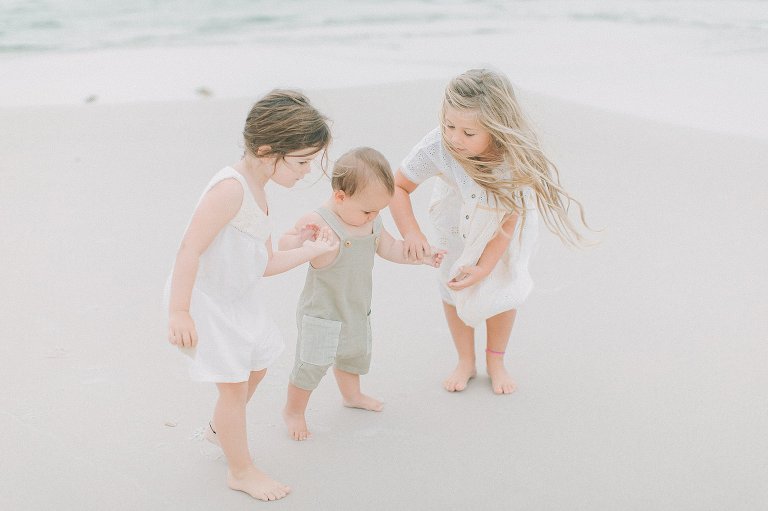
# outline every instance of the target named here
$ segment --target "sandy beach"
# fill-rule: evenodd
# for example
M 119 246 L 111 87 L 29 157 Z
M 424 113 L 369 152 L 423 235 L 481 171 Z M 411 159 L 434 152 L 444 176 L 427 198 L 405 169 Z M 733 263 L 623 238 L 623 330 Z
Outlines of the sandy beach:
M 387 403 L 382 414 L 342 408 L 332 376 L 313 395 L 308 416 L 315 438 L 302 444 L 289 440 L 280 416 L 295 345 L 294 307 L 304 278 L 303 268 L 269 279 L 269 300 L 286 342 L 286 351 L 268 373 L 249 405 L 248 432 L 257 465 L 294 487 L 291 496 L 268 505 L 226 488 L 224 457 L 199 434 L 211 416 L 215 387 L 188 381 L 185 358 L 167 343 L 161 292 L 186 223 L 202 188 L 214 172 L 240 158 L 242 122 L 254 98 L 0 108 L 0 230 L 3 234 L 0 342 L 0 508 L 10 510 L 218 509 L 353 510 L 754 510 L 768 507 L 768 371 L 768 279 L 767 140 L 664 124 L 522 91 L 522 101 L 568 188 L 584 203 L 591 224 L 603 228 L 597 248 L 571 251 L 545 230 L 531 270 L 537 287 L 518 315 L 507 357 L 519 389 L 510 396 L 494 396 L 483 370 L 460 395 L 445 392 L 439 384 L 453 366 L 455 356 L 430 269 L 377 261 L 374 276 L 374 352 L 371 373 L 363 379 L 364 389 Z M 358 144 L 377 147 L 395 166 L 434 124 L 443 80 L 305 91 L 334 124 L 333 157 Z M 315 175 L 291 190 L 268 187 L 276 235 L 326 198 L 330 184 Z M 415 211 L 425 227 L 429 186 L 415 193 Z M 387 211 L 384 224 L 397 233 Z

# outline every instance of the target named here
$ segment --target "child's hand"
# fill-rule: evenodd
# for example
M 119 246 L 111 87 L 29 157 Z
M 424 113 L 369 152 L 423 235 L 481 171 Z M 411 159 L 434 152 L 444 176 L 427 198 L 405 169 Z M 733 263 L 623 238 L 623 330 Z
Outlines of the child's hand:
M 476 266 L 462 266 L 460 269 L 460 273 L 450 281 L 447 284 L 450 289 L 458 291 L 459 290 L 464 289 L 477 283 L 487 276 L 490 272 L 482 267 Z
M 422 264 L 429 265 L 436 268 L 440 267 L 441 264 L 446 253 L 446 250 L 439 249 L 431 246 L 432 255 L 429 257 L 424 259 Z
M 339 244 L 338 240 L 334 235 L 332 231 L 327 225 L 318 230 L 314 240 L 305 240 L 302 246 L 308 250 L 311 259 L 323 254 L 336 250 Z
M 304 241 L 311 240 L 313 241 L 316 240 L 317 235 L 320 230 L 319 226 L 315 224 L 306 224 L 300 229 L 299 234 L 300 241 L 303 243 Z
M 173 345 L 183 348 L 196 347 L 198 338 L 194 322 L 188 311 L 172 311 L 169 316 L 169 342 Z
M 410 233 L 404 236 L 403 243 L 403 256 L 407 261 L 414 262 L 422 262 L 425 264 L 431 264 L 424 261 L 424 258 L 428 258 L 432 255 L 429 243 L 423 233 L 418 232 L 416 233 Z

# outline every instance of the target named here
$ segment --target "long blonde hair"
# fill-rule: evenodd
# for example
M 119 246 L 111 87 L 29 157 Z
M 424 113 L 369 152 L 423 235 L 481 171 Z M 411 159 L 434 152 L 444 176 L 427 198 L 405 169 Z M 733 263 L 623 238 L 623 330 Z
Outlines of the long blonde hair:
M 450 153 L 462 166 L 470 177 L 496 200 L 498 207 L 506 212 L 518 214 L 522 226 L 525 221 L 525 206 L 522 201 L 521 186 L 530 186 L 536 194 L 537 207 L 547 228 L 568 245 L 579 246 L 590 244 L 569 220 L 568 211 L 571 202 L 577 205 L 581 223 L 588 228 L 582 205 L 562 187 L 558 169 L 543 153 L 536 135 L 522 112 L 510 82 L 503 74 L 487 69 L 472 69 L 452 79 L 446 87 L 440 117 L 444 144 Z M 445 110 L 447 106 L 460 111 L 475 112 L 480 125 L 491 134 L 493 148 L 487 158 L 467 157 L 455 150 L 448 141 L 446 134 Z M 509 169 L 509 173 L 502 170 Z

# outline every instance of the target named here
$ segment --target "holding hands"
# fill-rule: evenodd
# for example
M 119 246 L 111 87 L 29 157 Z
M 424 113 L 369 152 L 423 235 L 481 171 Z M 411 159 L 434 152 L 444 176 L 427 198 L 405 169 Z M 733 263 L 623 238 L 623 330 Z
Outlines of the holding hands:
M 298 230 L 298 235 L 301 243 L 308 240 L 315 241 L 320 230 L 319 226 L 315 224 L 305 224 L 302 228 Z
M 303 247 L 307 250 L 311 258 L 336 250 L 339 244 L 339 241 L 328 226 L 319 227 L 313 224 L 307 224 L 301 230 L 299 234 Z
M 425 256 L 422 260 L 422 264 L 428 265 L 438 269 L 441 265 L 446 251 L 444 250 L 433 247 L 429 247 L 431 253 Z
M 413 232 L 405 235 L 403 241 L 403 257 L 408 261 L 413 263 L 420 262 L 438 267 L 439 263 L 435 265 L 424 261 L 424 259 L 433 256 L 432 248 L 423 233 L 419 232 Z M 442 260 L 442 254 L 440 259 Z

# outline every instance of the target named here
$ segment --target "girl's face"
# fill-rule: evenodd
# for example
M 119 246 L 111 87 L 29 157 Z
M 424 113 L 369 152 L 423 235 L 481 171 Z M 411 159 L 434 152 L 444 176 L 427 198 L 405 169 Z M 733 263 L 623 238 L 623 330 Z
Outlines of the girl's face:
M 333 198 L 335 208 L 334 211 L 344 223 L 351 226 L 358 227 L 362 226 L 373 221 L 382 209 L 386 208 L 391 200 L 391 196 L 385 186 L 377 182 L 370 183 L 362 189 L 358 189 L 353 196 L 347 195 L 344 191 L 338 190 L 334 191 Z
M 481 126 L 478 120 L 478 111 L 458 110 L 446 104 L 444 114 L 444 124 L 443 132 L 445 142 L 461 154 L 467 157 L 481 157 L 489 154 L 492 146 L 492 137 L 489 131 Z
M 311 162 L 320 154 L 322 150 L 318 148 L 307 148 L 286 154 L 284 157 L 276 159 L 274 165 L 274 172 L 268 177 L 274 182 L 284 187 L 291 188 L 311 171 Z

